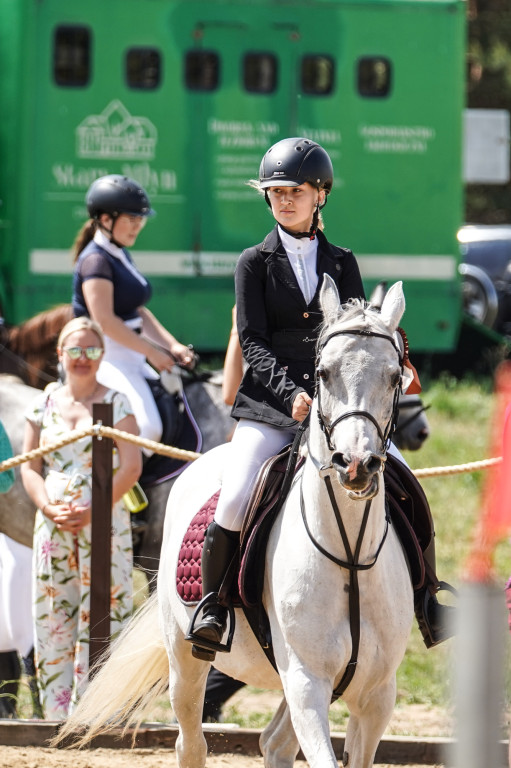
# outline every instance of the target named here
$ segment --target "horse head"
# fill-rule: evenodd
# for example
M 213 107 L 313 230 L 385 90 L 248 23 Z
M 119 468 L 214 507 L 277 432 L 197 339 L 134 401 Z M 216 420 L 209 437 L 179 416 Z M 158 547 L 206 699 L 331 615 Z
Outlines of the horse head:
M 401 281 L 392 286 L 385 296 L 380 311 L 360 300 L 353 300 L 342 306 L 334 281 L 326 275 L 323 284 L 320 297 L 324 320 L 318 343 L 317 372 L 317 389 L 312 420 L 316 420 L 323 433 L 322 455 L 330 455 L 331 466 L 336 470 L 339 482 L 351 498 L 367 500 L 378 493 L 380 472 L 384 463 L 402 377 L 402 358 L 400 337 L 396 330 L 406 307 Z

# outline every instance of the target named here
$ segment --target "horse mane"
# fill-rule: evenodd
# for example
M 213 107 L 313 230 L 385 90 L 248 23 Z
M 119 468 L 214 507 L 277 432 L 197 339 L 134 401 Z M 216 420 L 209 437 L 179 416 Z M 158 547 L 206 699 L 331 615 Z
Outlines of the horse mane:
M 25 369 L 21 374 L 25 381 L 31 385 L 37 387 L 45 386 L 48 380 L 56 380 L 56 343 L 61 330 L 64 326 L 73 316 L 71 304 L 63 304 L 38 314 L 18 326 L 14 326 L 9 329 L 7 337 L 7 345 L 10 351 L 21 358 L 25 363 Z
M 332 323 L 328 323 L 326 320 L 321 324 L 319 332 L 319 345 L 324 334 L 331 331 L 335 327 L 343 328 L 346 326 L 356 328 L 373 328 L 376 326 L 379 331 L 387 331 L 381 319 L 379 308 L 364 299 L 352 298 L 340 306 L 338 319 Z

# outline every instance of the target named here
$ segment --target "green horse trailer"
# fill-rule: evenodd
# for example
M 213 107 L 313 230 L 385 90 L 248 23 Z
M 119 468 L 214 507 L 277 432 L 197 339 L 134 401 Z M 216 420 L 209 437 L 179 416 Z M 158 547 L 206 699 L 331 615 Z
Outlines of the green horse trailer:
M 51 0 L 2 0 L 0 7 L 1 102 L 0 141 L 0 295 L 5 321 L 14 324 L 56 304 L 71 301 L 72 246 L 78 228 L 88 218 L 83 198 L 90 183 L 101 174 L 120 173 L 136 178 L 146 189 L 157 213 L 139 237 L 132 256 L 155 288 L 150 308 L 179 338 L 205 351 L 224 350 L 230 326 L 235 262 L 244 247 L 260 242 L 273 224 L 268 207 L 247 182 L 257 176 L 260 159 L 270 145 L 288 136 L 306 136 L 322 144 L 333 158 L 335 185 L 323 215 L 329 240 L 352 249 L 358 258 L 367 293 L 379 282 L 403 280 L 407 306 L 404 322 L 413 352 L 455 350 L 462 316 L 456 233 L 462 221 L 461 135 L 464 92 L 465 4 L 457 0 Z

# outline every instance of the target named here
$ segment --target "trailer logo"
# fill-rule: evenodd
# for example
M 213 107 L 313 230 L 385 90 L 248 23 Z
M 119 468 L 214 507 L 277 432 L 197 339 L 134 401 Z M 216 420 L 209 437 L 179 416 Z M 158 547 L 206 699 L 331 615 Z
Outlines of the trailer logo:
M 132 116 L 120 100 L 112 100 L 100 115 L 89 115 L 76 127 L 76 144 L 78 157 L 82 158 L 154 160 L 157 138 L 157 130 L 154 124 L 147 118 L 140 116 Z

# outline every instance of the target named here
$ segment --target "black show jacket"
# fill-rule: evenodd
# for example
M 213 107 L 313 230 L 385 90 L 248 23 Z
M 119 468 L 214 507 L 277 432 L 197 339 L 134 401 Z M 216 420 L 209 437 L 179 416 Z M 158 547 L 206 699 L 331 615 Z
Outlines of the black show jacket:
M 323 318 L 319 302 L 323 274 L 327 273 L 335 280 L 342 303 L 352 298 L 365 298 L 363 286 L 357 262 L 352 251 L 330 244 L 322 232 L 318 232 L 317 271 L 319 277 L 317 289 L 311 303 L 307 305 L 279 236 L 277 225 L 259 245 L 246 249 L 239 258 L 235 273 L 237 324 L 243 355 L 248 364 L 231 412 L 235 419 L 244 418 L 265 422 L 279 428 L 295 427 L 298 423 L 291 417 L 293 400 L 300 391 L 305 391 L 312 397 L 314 388 L 315 346 Z

